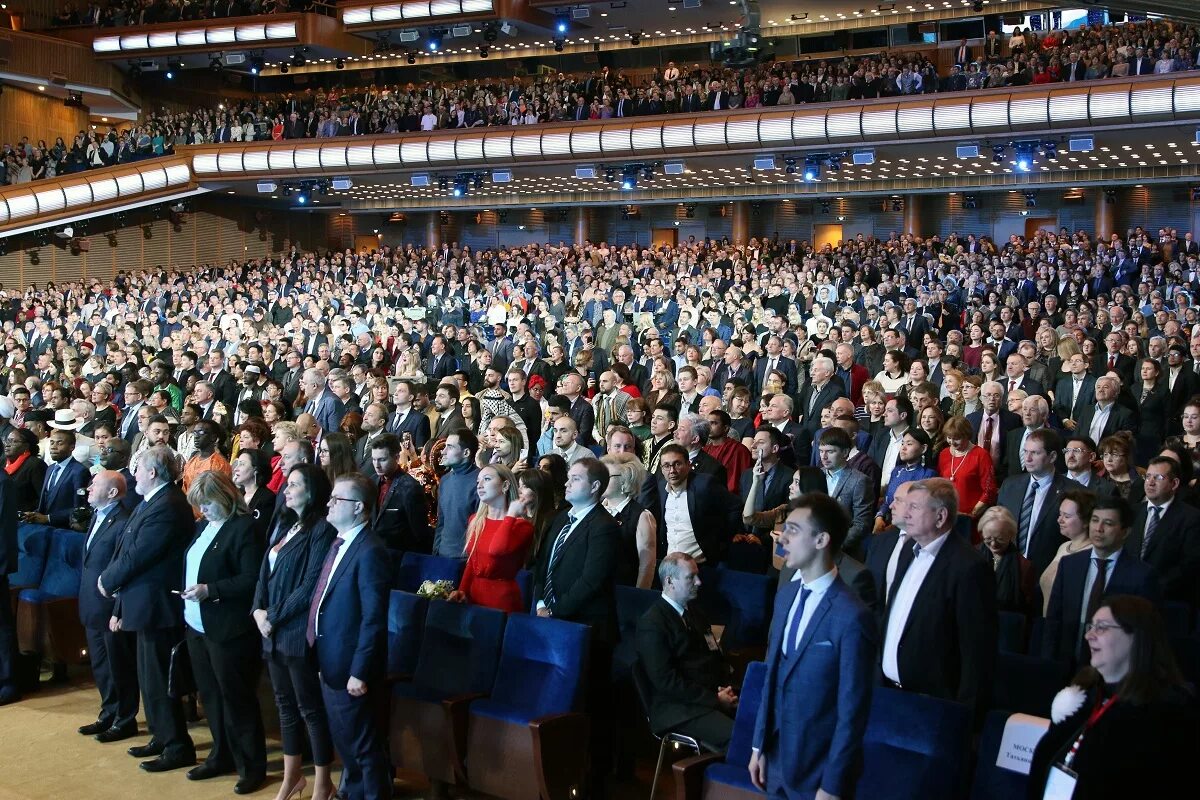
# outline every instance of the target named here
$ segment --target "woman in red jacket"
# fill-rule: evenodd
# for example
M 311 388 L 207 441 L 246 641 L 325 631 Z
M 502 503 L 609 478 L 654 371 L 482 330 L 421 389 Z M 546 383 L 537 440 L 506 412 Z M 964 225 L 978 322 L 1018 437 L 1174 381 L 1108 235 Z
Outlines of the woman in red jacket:
M 461 583 L 448 599 L 454 602 L 469 602 L 509 612 L 526 611 L 516 579 L 517 573 L 524 567 L 534 536 L 533 524 L 525 516 L 526 508 L 517 498 L 518 484 L 511 471 L 502 465 L 494 464 L 482 468 L 477 479 L 477 492 L 480 502 L 478 509 L 468 522 L 465 548 L 468 558 Z

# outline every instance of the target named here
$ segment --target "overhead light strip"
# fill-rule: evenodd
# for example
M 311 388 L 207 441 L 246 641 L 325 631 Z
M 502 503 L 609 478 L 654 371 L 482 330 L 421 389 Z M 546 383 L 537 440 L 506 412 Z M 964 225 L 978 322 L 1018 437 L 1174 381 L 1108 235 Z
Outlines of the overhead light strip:
M 419 20 L 469 14 L 491 13 L 495 10 L 493 0 L 418 0 L 414 2 L 385 3 L 348 8 L 342 11 L 342 23 L 349 27 L 405 20 Z
M 275 41 L 298 40 L 297 22 L 290 21 L 196 29 L 189 25 L 174 31 L 160 31 L 148 34 L 138 34 L 114 36 L 100 36 L 93 40 L 92 46 L 95 53 L 130 52 L 164 50 L 179 47 L 189 47 Z

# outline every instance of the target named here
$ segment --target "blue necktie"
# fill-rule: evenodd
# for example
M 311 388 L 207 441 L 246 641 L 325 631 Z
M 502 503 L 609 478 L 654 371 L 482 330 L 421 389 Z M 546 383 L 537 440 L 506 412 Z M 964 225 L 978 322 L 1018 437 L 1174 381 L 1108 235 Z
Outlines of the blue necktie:
M 799 594 L 799 600 L 784 643 L 784 654 L 790 656 L 794 654 L 799 645 L 799 636 L 806 603 L 812 591 L 806 587 L 802 587 Z

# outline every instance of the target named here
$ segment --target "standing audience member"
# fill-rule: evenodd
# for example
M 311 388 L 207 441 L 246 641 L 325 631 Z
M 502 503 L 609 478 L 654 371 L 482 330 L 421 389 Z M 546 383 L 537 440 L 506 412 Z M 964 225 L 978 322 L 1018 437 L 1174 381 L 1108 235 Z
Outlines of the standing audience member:
M 610 479 L 603 496 L 603 506 L 617 522 L 621 530 L 616 579 L 617 584 L 649 589 L 653 581 L 657 550 L 657 524 L 652 512 L 639 502 L 636 495 L 645 481 L 646 472 L 640 461 L 633 453 L 618 453 L 604 456 L 601 460 L 609 470 Z
M 998 611 L 1016 612 L 1027 616 L 1032 613 L 1035 600 L 1036 575 L 1030 562 L 1015 549 L 1016 522 L 1008 511 L 1002 507 L 991 507 L 981 515 L 978 528 L 982 540 L 978 551 L 992 566 L 995 579 Z
M 463 427 L 446 436 L 441 458 L 442 465 L 448 468 L 438 484 L 438 508 L 437 521 L 434 533 L 433 554 L 441 557 L 462 558 L 465 551 L 465 535 L 468 519 L 477 507 L 478 499 L 476 488 L 479 471 L 474 459 L 479 447 L 478 437 Z
M 468 602 L 513 613 L 524 611 L 528 608 L 522 598 L 516 575 L 524 566 L 533 540 L 534 527 L 526 517 L 526 508 L 518 498 L 517 480 L 505 466 L 489 464 L 480 470 L 477 479 L 478 509 L 468 522 L 466 533 L 467 561 L 460 585 L 450 598 L 454 602 Z
M 370 459 L 377 485 L 377 503 L 373 521 L 373 531 L 399 559 L 405 552 L 428 553 L 432 539 L 427 512 L 425 493 L 418 481 L 400 468 L 399 458 L 401 449 L 399 440 L 393 434 L 382 434 L 370 445 Z

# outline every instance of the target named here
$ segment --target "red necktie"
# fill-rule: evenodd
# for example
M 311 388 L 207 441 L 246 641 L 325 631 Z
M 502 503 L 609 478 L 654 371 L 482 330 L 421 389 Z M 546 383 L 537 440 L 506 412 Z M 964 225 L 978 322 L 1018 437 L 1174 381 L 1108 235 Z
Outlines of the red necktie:
M 1110 353 L 1108 364 L 1108 368 L 1110 371 L 1115 370 L 1116 355 Z
M 981 445 L 986 448 L 995 460 L 996 454 L 992 445 L 994 426 L 994 418 L 990 416 L 986 418 Z
M 316 622 L 320 606 L 331 576 L 338 551 L 345 542 L 339 535 L 334 540 L 328 552 L 310 605 L 306 633 L 306 639 L 309 646 L 315 646 L 316 636 Z

